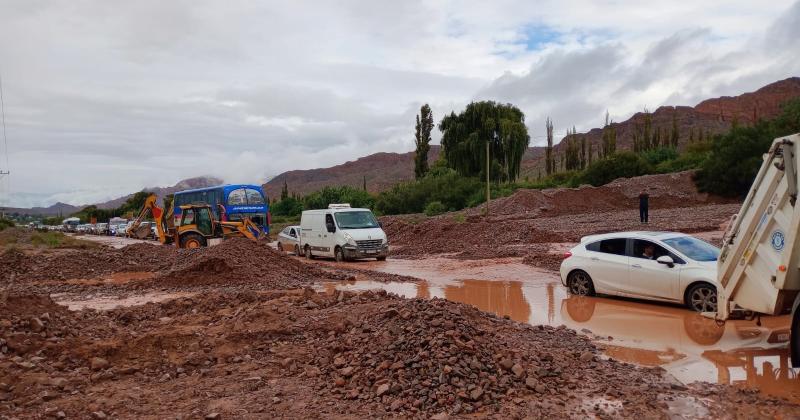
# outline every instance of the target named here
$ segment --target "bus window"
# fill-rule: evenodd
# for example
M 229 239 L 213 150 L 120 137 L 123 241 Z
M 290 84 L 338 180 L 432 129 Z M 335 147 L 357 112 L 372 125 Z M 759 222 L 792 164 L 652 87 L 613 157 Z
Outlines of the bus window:
M 230 192 L 228 198 L 228 205 L 247 205 L 247 198 L 245 194 L 245 189 L 238 189 Z
M 254 189 L 246 189 L 247 203 L 250 205 L 261 205 L 265 204 L 263 197 L 261 192 Z

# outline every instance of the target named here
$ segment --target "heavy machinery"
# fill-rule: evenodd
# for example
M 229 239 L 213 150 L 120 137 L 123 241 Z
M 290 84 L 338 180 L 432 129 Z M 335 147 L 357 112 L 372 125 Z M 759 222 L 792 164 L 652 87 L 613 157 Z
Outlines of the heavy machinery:
M 800 261 L 800 212 L 797 207 L 800 160 L 800 133 L 775 139 L 768 152 L 739 213 L 735 216 L 725 234 L 717 268 L 717 276 L 723 289 L 718 291 L 717 313 L 704 315 L 723 321 L 733 316 L 755 316 L 759 314 L 776 315 L 791 312 L 790 351 L 792 366 L 800 366 Z
M 139 237 L 143 220 L 150 214 L 154 220 L 159 241 L 164 244 L 174 243 L 181 248 L 197 248 L 211 245 L 223 239 L 234 237 L 245 237 L 252 240 L 259 240 L 263 238 L 263 231 L 249 219 L 245 218 L 241 221 L 220 221 L 216 219 L 214 213 L 208 204 L 192 204 L 180 206 L 181 211 L 181 218 L 178 226 L 174 226 L 173 215 L 173 210 L 171 206 L 166 212 L 156 204 L 158 197 L 152 193 L 146 200 L 140 213 L 128 229 L 129 236 Z

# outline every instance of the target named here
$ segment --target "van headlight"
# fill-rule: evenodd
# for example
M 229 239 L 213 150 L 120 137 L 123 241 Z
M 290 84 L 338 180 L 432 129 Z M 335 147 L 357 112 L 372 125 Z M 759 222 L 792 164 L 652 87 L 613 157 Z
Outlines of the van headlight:
M 356 243 L 352 236 L 345 232 L 343 236 L 346 241 L 347 244 L 350 245 L 356 246 Z

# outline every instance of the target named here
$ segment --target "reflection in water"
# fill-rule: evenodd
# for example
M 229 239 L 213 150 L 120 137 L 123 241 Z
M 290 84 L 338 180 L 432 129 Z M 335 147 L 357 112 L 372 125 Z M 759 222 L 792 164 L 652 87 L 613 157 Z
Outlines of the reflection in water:
M 516 321 L 525 322 L 529 320 L 531 312 L 530 306 L 523 295 L 521 282 L 484 281 L 478 280 L 465 280 L 459 285 L 448 285 L 444 287 L 445 297 L 449 300 L 458 302 L 469 303 L 486 312 L 492 312 L 500 316 L 507 316 Z
M 682 382 L 704 381 L 725 383 L 758 388 L 764 392 L 800 402 L 800 380 L 796 371 L 788 367 L 788 317 L 763 317 L 761 327 L 753 321 L 731 321 L 721 324 L 680 307 L 620 299 L 568 296 L 562 286 L 551 278 L 537 281 L 455 280 L 449 278 L 444 281 L 424 281 L 417 283 L 385 283 L 359 280 L 322 285 L 325 291 L 381 289 L 403 296 L 425 298 L 438 297 L 473 305 L 482 310 L 522 322 L 556 325 L 563 324 L 580 332 L 589 330 L 594 340 L 604 347 L 607 355 L 616 359 L 647 366 L 661 366 Z

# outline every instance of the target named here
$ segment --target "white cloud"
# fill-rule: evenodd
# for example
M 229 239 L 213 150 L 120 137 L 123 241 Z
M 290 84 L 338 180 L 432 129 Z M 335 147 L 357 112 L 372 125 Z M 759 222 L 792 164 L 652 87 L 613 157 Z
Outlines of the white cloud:
M 220 176 L 229 181 L 258 181 L 286 170 L 328 166 L 380 151 L 411 150 L 414 115 L 423 102 L 430 103 L 437 118 L 477 98 L 515 102 L 526 113 L 535 144 L 541 140 L 544 116 L 554 116 L 559 133 L 572 124 L 583 130 L 599 124 L 606 107 L 619 120 L 646 105 L 652 108 L 665 103 L 691 104 L 712 95 L 737 94 L 798 73 L 796 41 L 800 6 L 781 0 L 764 5 L 742 1 L 664 3 L 575 1 L 419 2 L 254 2 L 170 1 L 107 2 L 95 0 L 57 2 L 0 0 L 0 65 L 3 78 L 12 176 L 4 202 L 11 205 L 50 204 L 56 200 L 77 204 L 111 198 L 145 187 L 170 185 L 183 178 L 205 174 Z

